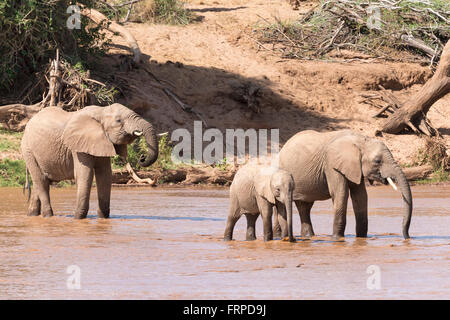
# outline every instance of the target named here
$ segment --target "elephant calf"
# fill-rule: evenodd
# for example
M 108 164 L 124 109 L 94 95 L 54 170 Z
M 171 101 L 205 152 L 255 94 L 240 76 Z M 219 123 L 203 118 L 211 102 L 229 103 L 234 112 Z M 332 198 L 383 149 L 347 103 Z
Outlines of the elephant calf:
M 52 216 L 53 212 L 50 202 L 49 189 L 51 182 L 71 179 L 75 178 L 77 186 L 77 203 L 74 217 L 80 219 L 86 217 L 88 212 L 90 191 L 94 175 L 96 180 L 99 206 L 98 216 L 102 218 L 109 218 L 112 175 L 110 157 L 118 154 L 125 160 L 127 156 L 127 145 L 134 141 L 138 136 L 143 136 L 146 140 L 149 151 L 146 155 L 142 154 L 138 163 L 142 166 L 148 166 L 155 162 L 158 156 L 158 141 L 151 124 L 131 110 L 118 103 L 106 107 L 90 106 L 75 112 L 66 112 L 60 108 L 52 107 L 45 108 L 33 117 L 27 124 L 21 144 L 21 148 L 27 169 L 30 173 L 34 184 L 29 205 L 28 215 L 35 216 L 39 215 Z
M 233 229 L 240 216 L 244 213 L 247 219 L 247 240 L 255 240 L 255 223 L 258 216 L 261 213 L 263 219 L 264 237 L 265 242 L 273 239 L 272 222 L 272 210 L 275 205 L 279 215 L 284 238 L 288 234 L 290 242 L 295 242 L 292 230 L 292 193 L 294 189 L 294 181 L 291 175 L 286 171 L 267 166 L 248 164 L 239 169 L 235 176 L 230 188 L 230 206 L 228 219 L 224 237 L 226 241 L 232 240 Z

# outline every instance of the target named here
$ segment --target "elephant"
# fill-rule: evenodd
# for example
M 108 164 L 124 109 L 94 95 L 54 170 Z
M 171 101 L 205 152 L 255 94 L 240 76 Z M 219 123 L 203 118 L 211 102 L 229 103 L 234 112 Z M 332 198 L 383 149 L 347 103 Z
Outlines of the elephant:
M 409 229 L 413 207 L 411 190 L 405 175 L 384 143 L 374 138 L 370 138 L 348 130 L 328 132 L 318 132 L 311 130 L 307 130 L 298 133 L 289 139 L 279 152 L 279 164 L 280 168 L 292 174 L 295 184 L 293 199 L 299 212 L 301 223 L 301 237 L 310 237 L 314 235 L 310 216 L 310 212 L 314 202 L 320 200 L 332 199 L 334 212 L 333 239 L 344 237 L 348 196 L 351 196 L 356 223 L 356 237 L 367 237 L 368 225 L 368 200 L 364 179 L 365 177 L 371 185 L 375 181 L 391 185 L 395 189 L 397 183 L 403 199 L 403 225 L 402 232 L 405 239 L 409 239 Z M 275 225 L 276 230 L 280 227 Z
M 247 219 L 247 229 L 246 240 L 250 241 L 256 239 L 255 232 L 255 223 L 260 213 L 263 219 L 264 240 L 267 241 L 273 240 L 272 221 L 272 210 L 275 206 L 280 215 L 283 229 L 288 231 L 289 241 L 295 242 L 292 230 L 292 192 L 294 189 L 294 182 L 292 177 L 288 172 L 270 166 L 251 164 L 247 164 L 240 168 L 237 172 L 230 187 L 230 203 L 229 214 L 223 240 L 228 241 L 232 240 L 233 230 L 236 223 L 244 212 Z
M 118 155 L 123 159 L 127 159 L 127 145 L 131 143 L 138 137 L 144 136 L 149 151 L 139 156 L 139 165 L 144 167 L 149 166 L 157 160 L 158 154 L 158 140 L 153 127 L 150 123 L 133 111 L 117 102 L 107 107 L 89 106 L 74 112 L 67 112 L 57 107 L 48 107 L 40 111 L 27 123 L 21 143 L 22 154 L 33 182 L 33 187 L 29 201 L 28 215 L 48 217 L 53 216 L 49 193 L 50 183 L 64 180 L 75 179 L 77 187 L 77 200 L 75 212 L 75 219 L 81 219 L 86 218 L 88 212 L 90 191 L 94 175 L 96 181 L 99 207 L 97 213 L 99 218 L 109 218 L 110 212 L 110 199 L 112 179 L 111 161 L 110 157 Z

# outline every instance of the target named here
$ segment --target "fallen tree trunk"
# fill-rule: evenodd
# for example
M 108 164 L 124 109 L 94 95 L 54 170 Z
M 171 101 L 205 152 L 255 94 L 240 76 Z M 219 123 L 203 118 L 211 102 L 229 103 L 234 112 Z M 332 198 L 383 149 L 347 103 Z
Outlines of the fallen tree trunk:
M 234 177 L 236 171 L 235 169 L 227 170 L 221 170 L 218 168 L 206 166 L 204 167 L 184 167 L 176 169 L 157 169 L 150 171 L 138 171 L 139 176 L 146 180 L 154 182 L 152 185 L 166 183 L 172 183 L 185 185 L 200 184 L 230 185 Z M 136 184 L 144 185 L 143 181 L 134 178 L 130 178 L 130 174 L 127 168 L 126 170 L 114 170 L 112 180 L 113 184 Z
M 80 14 L 82 14 L 98 24 L 100 24 L 105 21 L 109 22 L 109 26 L 106 28 L 113 32 L 118 33 L 126 40 L 130 48 L 134 55 L 134 62 L 139 64 L 141 57 L 141 52 L 139 47 L 134 37 L 127 29 L 115 22 L 110 20 L 104 15 L 96 10 L 83 8 Z
M 9 130 L 16 131 L 22 131 L 25 127 L 27 123 L 36 113 L 40 111 L 42 107 L 42 103 L 40 101 L 39 103 L 32 105 L 15 104 L 0 106 L 0 122 L 4 124 Z M 22 119 L 19 121 L 15 121 L 10 117 L 14 114 L 20 116 Z M 12 121 L 16 122 L 18 123 L 9 123 Z
M 420 166 L 411 168 L 404 168 L 403 171 L 408 181 L 412 181 L 426 178 L 433 170 L 433 167 L 430 165 L 424 165 Z
M 434 75 L 422 88 L 393 113 L 381 127 L 380 131 L 388 133 L 397 134 L 409 126 L 413 131 L 431 135 L 437 134 L 427 122 L 425 116 L 433 104 L 450 92 L 450 41 L 448 41 L 442 53 L 441 58 Z

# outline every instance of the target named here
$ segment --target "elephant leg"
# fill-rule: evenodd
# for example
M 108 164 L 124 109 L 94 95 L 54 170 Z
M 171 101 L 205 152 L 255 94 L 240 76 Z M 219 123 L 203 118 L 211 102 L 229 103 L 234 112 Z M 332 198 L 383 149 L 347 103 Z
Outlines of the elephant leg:
M 279 219 L 279 214 L 278 210 L 276 206 L 274 206 L 273 211 L 273 220 L 274 224 L 273 229 L 274 237 L 279 238 L 283 237 L 282 236 L 282 227 L 280 226 Z
M 230 196 L 230 201 L 229 216 L 228 216 L 226 228 L 224 234 L 224 240 L 227 241 L 231 241 L 232 239 L 234 226 L 239 219 L 241 215 L 241 211 L 237 200 L 234 196 Z
M 340 185 L 339 189 L 335 192 L 332 195 L 333 206 L 334 212 L 333 233 L 332 238 L 337 239 L 345 236 L 344 235 L 346 224 L 346 215 L 349 192 L 349 189 L 346 182 L 345 184 Z
M 33 187 L 33 188 L 30 199 L 28 210 L 28 216 L 39 216 L 40 214 L 41 203 L 38 195 L 36 191 L 36 183 Z
M 274 209 L 274 213 L 275 211 L 278 213 L 276 219 L 274 219 L 281 228 L 281 231 L 279 236 L 277 237 L 281 237 L 283 239 L 288 236 L 287 216 L 285 206 L 281 203 L 277 201 L 276 205 Z
M 50 202 L 50 198 L 49 194 L 50 190 L 50 181 L 46 178 L 43 182 L 43 191 L 39 196 L 41 204 L 41 215 L 44 217 L 49 217 L 53 216 L 53 211 Z
M 98 202 L 98 209 L 97 214 L 99 218 L 109 218 L 110 214 L 110 199 L 111 191 L 112 177 L 111 162 L 109 157 L 101 157 L 95 159 L 95 165 L 94 170 L 97 188 Z
M 261 197 L 257 197 L 257 203 L 259 211 L 261 214 L 263 221 L 263 225 L 264 241 L 269 241 L 273 240 L 272 218 L 272 208 L 273 206 L 266 200 Z
M 74 164 L 74 168 L 75 176 L 77 187 L 77 202 L 75 214 L 75 219 L 82 219 L 86 218 L 89 208 L 89 202 L 90 192 L 92 184 L 94 173 L 94 157 L 85 153 L 73 153 Z
M 256 234 L 255 227 L 256 221 L 259 215 L 259 213 L 255 214 L 247 213 L 244 215 L 246 216 L 247 224 L 247 228 L 246 239 L 247 241 L 251 241 L 256 240 Z
M 30 200 L 28 211 L 28 216 L 37 216 L 41 214 L 45 217 L 53 216 L 53 211 L 51 207 L 49 194 L 49 190 L 50 182 L 42 173 L 34 157 L 30 158 L 28 156 L 26 163 L 32 179 L 33 183 L 33 188 Z
M 314 202 L 306 202 L 298 200 L 296 200 L 295 203 L 298 210 L 301 222 L 301 236 L 306 238 L 311 237 L 315 235 L 312 224 L 310 216 L 310 212 Z
M 352 201 L 353 208 L 355 216 L 356 224 L 356 237 L 367 237 L 368 225 L 368 200 L 366 188 L 364 182 L 363 182 L 358 185 L 354 184 L 350 186 L 350 194 Z

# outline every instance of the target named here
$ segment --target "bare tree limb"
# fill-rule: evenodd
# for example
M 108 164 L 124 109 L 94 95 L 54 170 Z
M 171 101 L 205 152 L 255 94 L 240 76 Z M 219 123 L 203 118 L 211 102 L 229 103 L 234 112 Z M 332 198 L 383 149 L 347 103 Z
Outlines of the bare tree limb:
M 124 27 L 115 22 L 110 20 L 105 16 L 101 13 L 96 10 L 92 9 L 87 9 L 79 5 L 83 8 L 81 13 L 96 23 L 100 24 L 104 21 L 109 22 L 108 29 L 113 32 L 118 33 L 126 40 L 130 48 L 134 55 L 134 62 L 139 63 L 141 59 L 141 52 L 136 40 L 132 34 Z

